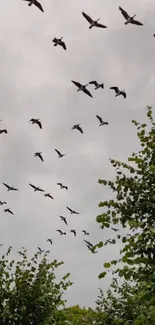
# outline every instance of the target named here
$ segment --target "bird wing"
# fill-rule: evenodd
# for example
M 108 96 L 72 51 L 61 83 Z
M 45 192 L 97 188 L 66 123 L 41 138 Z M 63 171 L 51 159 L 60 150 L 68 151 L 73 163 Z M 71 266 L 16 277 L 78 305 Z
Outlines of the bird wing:
M 43 192 L 45 192 L 43 189 L 39 188 L 36 190 Z
M 79 212 L 75 211 L 72 213 L 77 214 L 81 214 Z
M 42 125 L 40 121 L 38 121 L 36 122 L 41 129 L 42 129 Z
M 57 38 L 55 37 L 53 40 L 53 42 L 57 42 Z
M 60 150 L 59 152 L 56 148 L 55 150 L 59 156 L 60 154 L 61 156 Z
M 56 184 L 62 186 L 62 183 L 58 183 Z
M 79 126 L 77 126 L 77 128 L 82 134 L 83 132 L 83 131 L 81 127 Z
M 18 191 L 18 189 L 13 187 L 12 186 L 12 190 L 17 191 Z
M 126 20 L 129 18 L 130 18 L 130 17 L 126 11 L 121 7 L 119 7 L 119 9 Z
M 43 161 L 44 161 L 44 160 L 41 154 L 39 154 L 40 159 Z
M 126 93 L 124 92 L 122 92 L 123 97 L 126 98 Z
M 119 90 L 120 89 L 116 86 L 111 87 L 109 88 L 116 91 L 114 92 L 118 92 Z
M 98 119 L 101 124 L 103 122 L 102 118 L 98 115 L 95 116 L 98 118 Z
M 83 92 L 87 94 L 88 96 L 93 98 L 92 94 L 88 91 L 89 90 L 85 88 L 84 87 Z
M 65 218 L 63 219 L 66 225 L 68 225 L 67 220 Z
M 68 50 L 67 49 L 65 42 L 63 42 L 61 43 L 64 50 Z
M 2 184 L 7 187 L 9 190 L 10 188 L 10 186 L 5 183 Z
M 96 87 L 98 85 L 97 81 L 92 81 L 88 83 L 90 84 L 94 84 Z
M 79 84 L 81 83 L 71 80 L 72 82 L 73 83 L 79 88 L 83 85 Z
M 71 208 L 67 207 L 66 208 L 71 212 L 73 212 L 73 210 Z
M 91 24 L 93 21 L 93 19 L 84 12 L 82 12 L 82 14 L 87 21 Z
M 134 19 L 132 19 L 130 23 L 133 24 L 141 26 L 142 26 L 144 25 L 140 22 Z
M 96 27 L 105 28 L 106 28 L 108 27 L 104 25 L 99 23 L 96 23 Z
M 8 212 L 13 215 L 14 213 L 9 209 L 8 208 Z
M 93 244 L 86 240 L 84 240 L 85 243 L 91 247 L 93 247 Z
M 44 11 L 42 6 L 37 0 L 34 2 L 34 6 L 35 4 L 37 8 L 38 6 L 38 10 L 39 8 L 43 13 Z
M 36 189 L 36 186 L 32 185 L 34 184 L 29 183 L 30 186 L 34 189 Z

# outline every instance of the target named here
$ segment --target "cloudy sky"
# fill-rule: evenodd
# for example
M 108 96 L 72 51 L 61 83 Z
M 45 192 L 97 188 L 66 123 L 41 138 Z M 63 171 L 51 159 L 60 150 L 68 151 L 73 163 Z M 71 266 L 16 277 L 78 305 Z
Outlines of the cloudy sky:
M 93 305 L 97 295 L 97 287 L 108 288 L 110 277 L 99 281 L 97 276 L 103 270 L 102 266 L 104 262 L 118 255 L 120 247 L 107 246 L 94 255 L 87 251 L 83 241 L 82 228 L 90 232 L 90 241 L 94 244 L 113 235 L 111 230 L 101 230 L 95 220 L 96 216 L 102 212 L 98 207 L 98 203 L 110 196 L 110 192 L 97 183 L 99 178 L 113 179 L 114 173 L 109 162 L 110 157 L 124 160 L 135 150 L 140 149 L 134 128 L 131 124 L 132 119 L 145 120 L 145 105 L 154 105 L 154 93 L 155 75 L 154 71 L 155 55 L 155 40 L 152 35 L 155 31 L 155 0 L 65 0 L 41 0 L 45 13 L 40 12 L 35 6 L 29 7 L 26 1 L 8 0 L 1 3 L 0 20 L 0 59 L 1 63 L 0 84 L 0 110 L 1 128 L 7 128 L 9 134 L 0 136 L 0 187 L 1 191 L 0 200 L 6 200 L 14 215 L 4 214 L 2 206 L 1 213 L 0 241 L 6 245 L 12 245 L 14 253 L 22 246 L 26 246 L 30 254 L 35 252 L 37 246 L 47 249 L 51 247 L 45 240 L 50 237 L 54 240 L 49 259 L 56 258 L 65 262 L 58 275 L 59 276 L 69 271 L 74 285 L 67 292 L 68 304 Z M 72 79 L 84 84 L 94 79 L 105 84 L 105 89 L 94 91 L 92 86 L 88 87 L 92 90 L 93 99 L 82 93 L 77 93 L 76 88 L 71 82 Z M 129 25 L 125 26 L 123 17 L 117 7 L 121 6 L 132 15 L 137 14 L 137 18 L 144 23 L 143 27 Z M 89 25 L 82 15 L 83 10 L 95 19 L 100 18 L 102 23 L 109 27 L 106 29 L 88 29 Z M 54 196 L 54 201 L 44 197 L 42 193 L 34 193 L 28 182 L 41 187 Z M 68 51 L 53 46 L 52 38 L 64 36 Z M 108 88 L 115 85 L 127 91 L 127 100 L 122 97 L 115 98 L 113 91 Z M 41 119 L 43 126 L 42 130 L 28 122 L 32 117 Z M 96 113 L 109 122 L 108 126 L 99 128 Z M 1 182 L 5 182 L 20 189 L 19 192 L 8 192 Z M 80 122 L 85 134 L 70 130 L 72 126 Z M 66 205 L 79 211 L 81 215 L 71 216 L 66 209 Z M 36 151 L 43 151 L 44 163 L 33 156 Z M 68 229 L 59 218 L 59 214 L 66 216 L 69 224 Z M 54 147 L 67 155 L 63 158 L 58 160 Z M 68 191 L 58 189 L 57 182 L 61 182 L 68 186 Z M 67 236 L 60 236 L 55 229 L 67 230 Z M 77 229 L 77 238 L 70 233 L 70 229 Z

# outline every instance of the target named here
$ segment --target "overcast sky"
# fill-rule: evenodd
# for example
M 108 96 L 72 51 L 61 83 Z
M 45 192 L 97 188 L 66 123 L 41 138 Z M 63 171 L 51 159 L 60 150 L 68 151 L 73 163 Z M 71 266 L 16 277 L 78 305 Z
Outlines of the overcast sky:
M 102 270 L 104 262 L 118 256 L 119 246 L 107 246 L 100 250 L 98 254 L 91 254 L 85 247 L 81 230 L 85 229 L 90 233 L 89 240 L 94 244 L 115 235 L 111 230 L 101 230 L 95 220 L 97 215 L 103 212 L 98 207 L 99 201 L 110 198 L 110 192 L 97 183 L 99 178 L 113 179 L 115 175 L 109 162 L 109 158 L 126 159 L 131 153 L 140 148 L 136 136 L 136 131 L 131 123 L 132 118 L 145 122 L 145 105 L 154 106 L 155 65 L 155 40 L 152 35 L 155 31 L 155 0 L 65 0 L 42 0 L 44 14 L 34 6 L 30 7 L 26 1 L 8 0 L 1 3 L 0 20 L 0 110 L 1 128 L 7 128 L 8 134 L 0 134 L 0 200 L 6 200 L 14 213 L 14 217 L 3 212 L 4 205 L 1 209 L 0 241 L 7 246 L 12 244 L 14 254 L 21 246 L 25 246 L 31 255 L 38 246 L 49 250 L 50 246 L 45 240 L 50 237 L 54 240 L 49 259 L 63 260 L 65 264 L 59 272 L 59 276 L 71 271 L 71 278 L 74 284 L 67 292 L 68 304 L 93 305 L 98 293 L 97 287 L 108 288 L 110 277 L 99 281 L 97 277 Z M 88 86 L 93 95 L 93 99 L 78 91 L 70 80 L 75 80 L 84 84 L 92 80 L 96 80 L 105 84 L 105 89 L 93 90 L 93 86 Z M 117 7 L 121 6 L 132 15 L 137 14 L 137 19 L 144 23 L 142 27 L 131 25 L 125 26 L 123 17 Z M 89 25 L 82 15 L 82 10 L 95 19 L 100 18 L 102 23 L 109 27 L 106 29 L 89 29 Z M 47 199 L 42 193 L 34 193 L 28 182 L 41 187 L 54 196 L 54 200 Z M 114 98 L 114 92 L 108 88 L 116 85 L 127 91 L 127 100 L 122 97 Z M 67 51 L 53 46 L 52 39 L 63 36 L 67 46 Z M 43 126 L 42 130 L 28 122 L 31 117 L 40 118 Z M 98 127 L 97 113 L 109 122 L 108 126 Z M 20 188 L 19 192 L 8 192 L 1 182 Z M 85 134 L 70 130 L 72 126 L 80 122 Z M 70 215 L 66 209 L 66 205 L 80 212 L 80 215 Z M 35 151 L 43 151 L 44 163 L 34 156 Z M 63 159 L 58 159 L 54 147 L 67 155 Z M 59 214 L 68 217 L 68 229 L 59 218 Z M 56 182 L 61 182 L 68 186 L 68 191 L 59 189 Z M 67 236 L 60 236 L 55 229 L 67 230 Z M 70 229 L 77 229 L 77 238 L 70 233 Z

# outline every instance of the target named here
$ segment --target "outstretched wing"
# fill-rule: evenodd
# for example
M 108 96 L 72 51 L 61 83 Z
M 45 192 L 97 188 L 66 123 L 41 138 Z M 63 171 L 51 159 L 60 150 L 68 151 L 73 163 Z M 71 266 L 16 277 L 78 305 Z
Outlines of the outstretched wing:
M 84 87 L 83 92 L 87 94 L 88 96 L 93 98 L 92 94 L 88 91 L 89 90 L 85 88 Z
M 73 212 L 73 210 L 71 208 L 67 207 L 66 208 L 71 212 Z
M 125 99 L 126 97 L 126 93 L 124 92 L 122 92 L 122 95 Z
M 55 37 L 53 40 L 53 42 L 57 42 L 57 38 Z
M 45 192 L 43 189 L 39 188 L 38 187 L 38 191 Z
M 35 4 L 37 8 L 38 6 L 38 10 L 39 8 L 43 13 L 44 11 L 42 6 L 37 0 L 34 2 L 34 6 Z
M 96 87 L 98 85 L 97 81 L 92 81 L 88 83 L 90 84 L 94 84 Z
M 98 119 L 101 124 L 103 122 L 102 118 L 98 115 L 95 116 L 98 118 Z
M 84 12 L 82 12 L 82 14 L 87 21 L 91 24 L 93 21 L 93 19 Z
M 12 186 L 12 190 L 17 191 L 18 191 L 18 189 L 13 187 Z
M 117 86 L 114 86 L 112 87 L 109 88 L 113 90 L 117 93 L 119 90 L 119 88 Z
M 119 9 L 126 20 L 129 18 L 130 18 L 130 17 L 126 11 L 121 7 L 119 7 Z
M 93 247 L 93 244 L 86 240 L 83 240 L 88 246 Z
M 132 19 L 130 23 L 133 24 L 141 26 L 142 26 L 144 25 L 140 22 L 136 20 Z
M 77 126 L 77 128 L 82 134 L 83 132 L 83 131 L 81 127 L 79 126 Z
M 7 187 L 9 190 L 10 188 L 10 186 L 5 183 L 2 184 Z
M 79 84 L 81 83 L 71 80 L 72 82 L 73 83 L 79 88 L 83 85 Z
M 36 186 L 32 185 L 34 184 L 29 183 L 30 186 L 34 189 L 36 189 Z
M 59 156 L 60 154 L 61 156 L 60 150 L 59 152 L 56 148 L 55 150 Z
M 104 25 L 99 23 L 96 23 L 96 27 L 105 28 L 106 28 L 108 27 Z
M 61 43 L 64 50 L 68 50 L 67 49 L 65 42 L 63 42 Z
M 42 125 L 40 121 L 35 122 L 37 123 L 40 128 L 41 129 L 42 129 Z

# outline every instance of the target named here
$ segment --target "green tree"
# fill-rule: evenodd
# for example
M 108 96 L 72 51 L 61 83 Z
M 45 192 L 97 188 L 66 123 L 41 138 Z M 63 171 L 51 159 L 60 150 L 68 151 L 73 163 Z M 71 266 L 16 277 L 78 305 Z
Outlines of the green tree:
M 105 321 L 106 317 L 105 313 L 95 310 L 94 310 L 91 308 L 81 308 L 77 305 L 75 306 L 74 306 L 64 309 L 64 317 L 66 321 L 65 320 L 64 324 L 73 325 L 106 325 Z
M 62 297 L 63 293 L 67 289 L 71 282 L 67 280 L 70 274 L 69 273 L 64 276 L 60 282 L 56 282 L 55 270 L 64 263 L 56 261 L 48 262 L 46 252 L 43 256 L 38 252 L 30 259 L 28 259 L 26 249 L 23 249 L 20 253 L 22 259 L 18 261 L 10 260 L 10 255 L 12 247 L 9 247 L 7 253 L 0 258 L 0 325 L 43 325 L 62 324 L 62 312 L 60 309 L 65 303 Z

